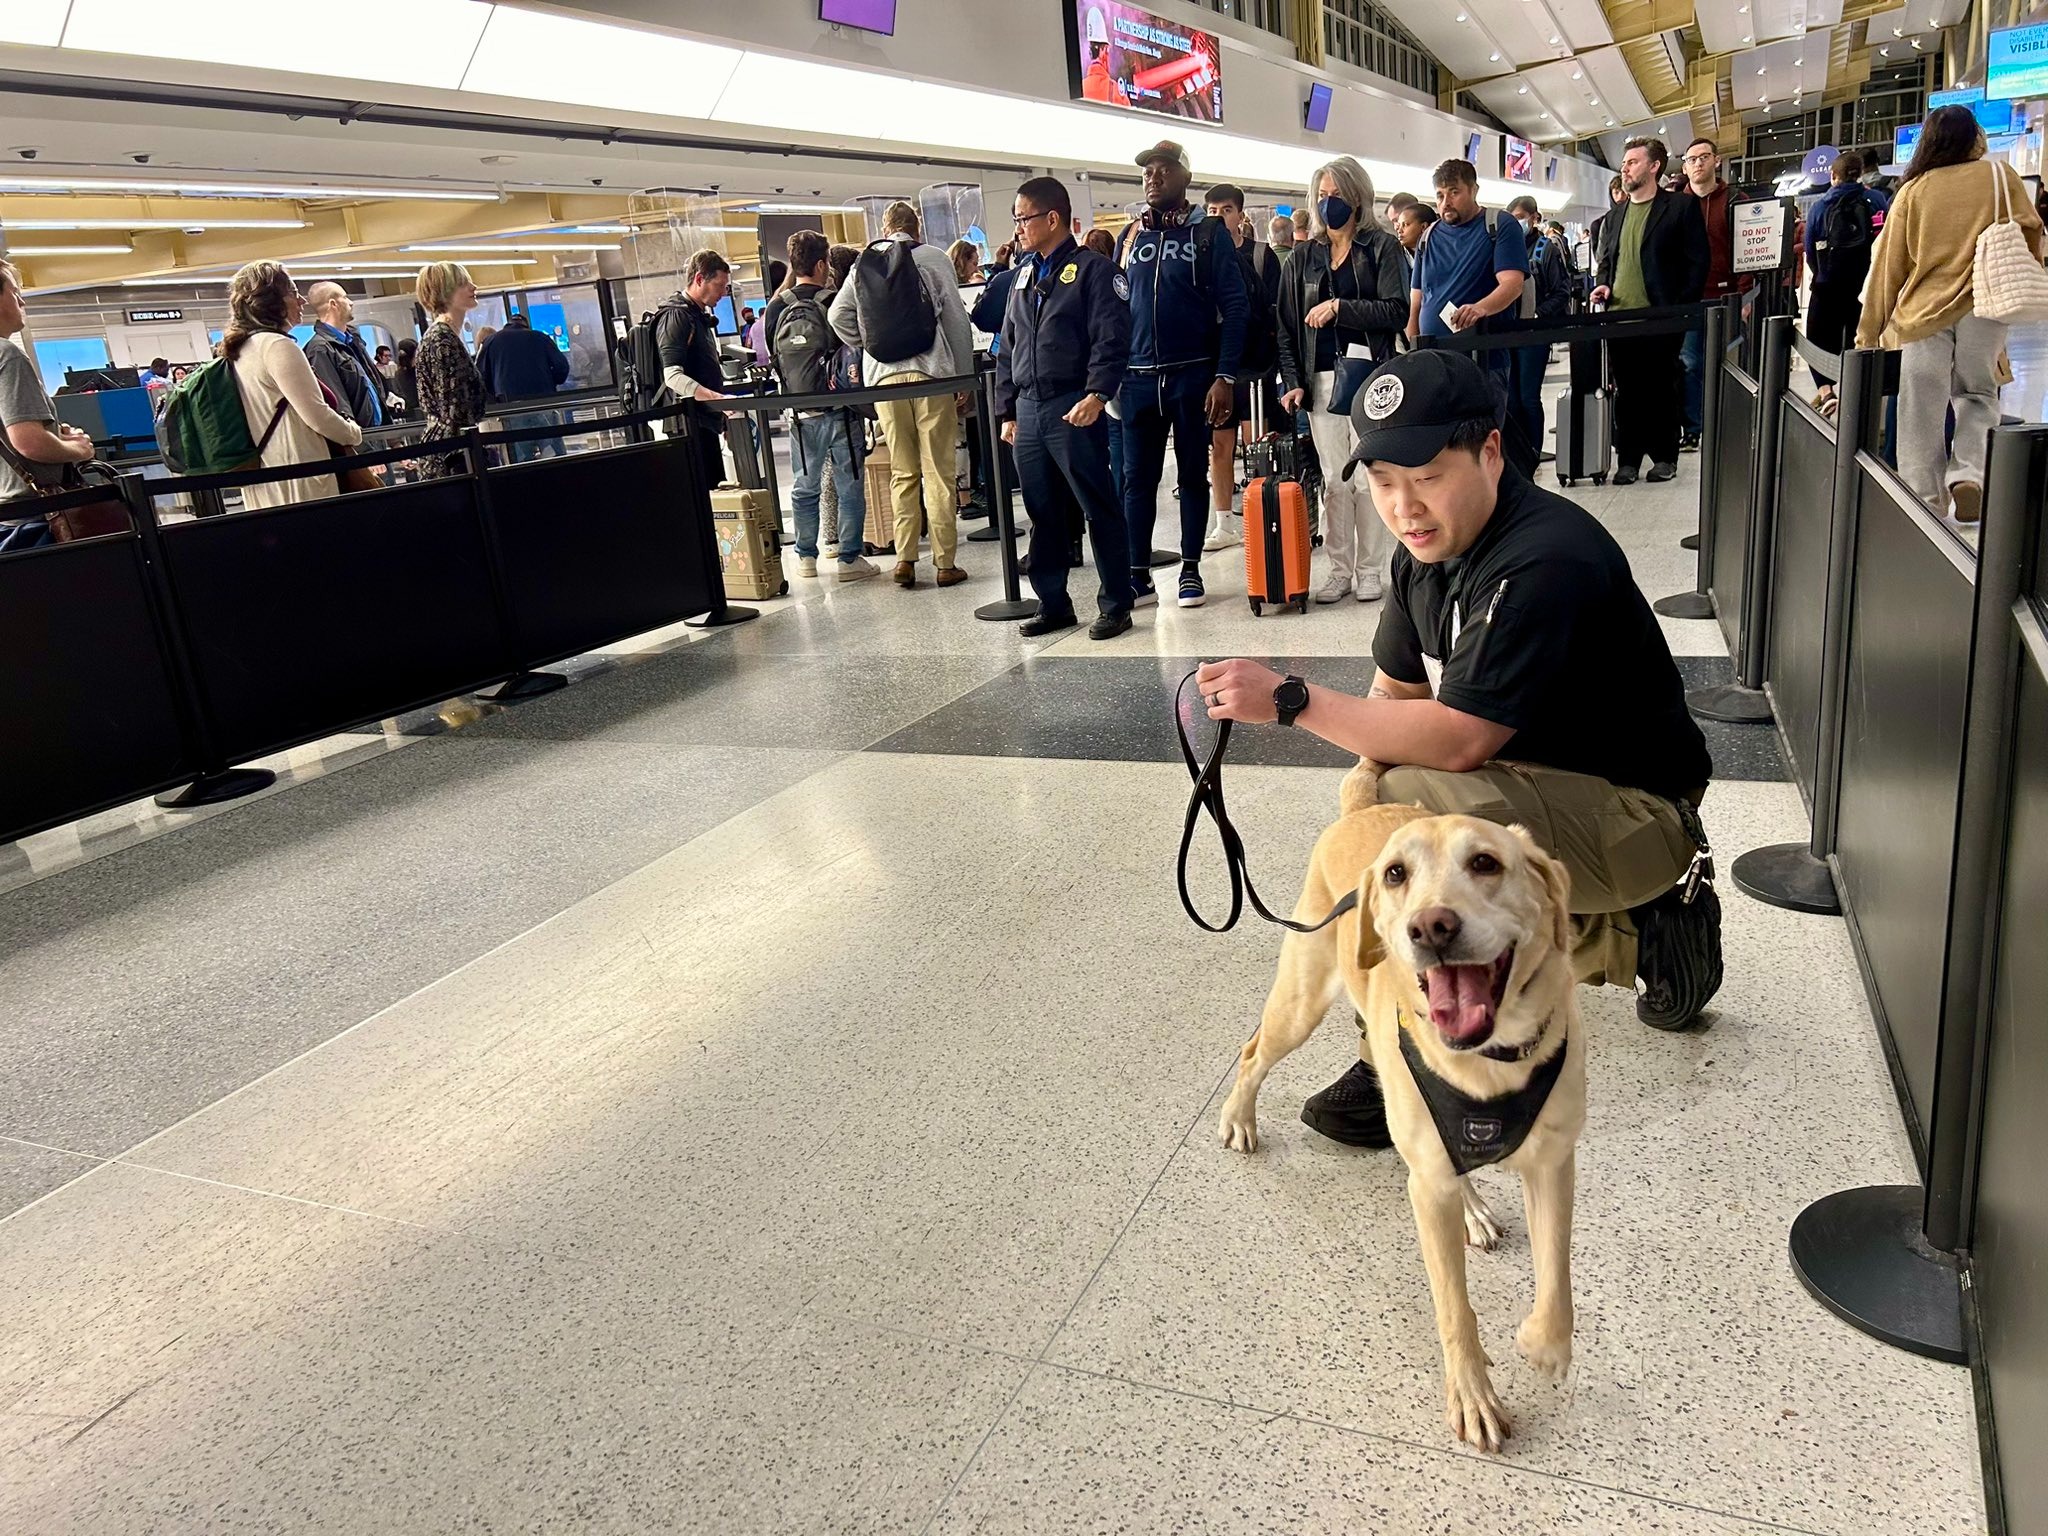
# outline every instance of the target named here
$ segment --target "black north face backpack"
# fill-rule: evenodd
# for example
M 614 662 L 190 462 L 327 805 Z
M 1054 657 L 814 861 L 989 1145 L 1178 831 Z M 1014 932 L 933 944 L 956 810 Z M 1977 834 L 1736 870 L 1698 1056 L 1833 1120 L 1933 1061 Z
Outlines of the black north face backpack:
M 938 313 L 914 258 L 912 242 L 886 237 L 867 246 L 855 266 L 856 297 L 864 350 L 881 362 L 902 362 L 931 351 L 938 334 Z

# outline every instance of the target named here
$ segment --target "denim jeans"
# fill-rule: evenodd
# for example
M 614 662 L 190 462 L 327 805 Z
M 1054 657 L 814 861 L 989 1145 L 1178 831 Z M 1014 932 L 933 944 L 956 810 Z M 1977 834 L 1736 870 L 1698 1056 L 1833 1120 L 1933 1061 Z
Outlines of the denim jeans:
M 1169 437 L 1174 445 L 1181 529 L 1180 552 L 1183 563 L 1199 564 L 1209 518 L 1208 452 L 1212 431 L 1206 415 L 1206 396 L 1216 373 L 1206 363 L 1158 373 L 1127 373 L 1119 395 L 1122 436 L 1123 501 L 1133 571 L 1147 571 L 1157 510 L 1157 498 Z
M 841 411 L 798 417 L 797 422 L 792 500 L 796 532 L 795 544 L 799 558 L 817 558 L 819 545 L 819 492 L 828 464 L 832 472 L 837 503 L 839 560 L 848 565 L 862 556 L 866 511 L 862 478 L 855 468 L 847 419 Z
M 1549 346 L 1513 348 L 1510 354 L 1510 380 L 1509 407 L 1521 424 L 1530 444 L 1539 455 L 1545 450 L 1545 417 L 1542 388 L 1550 357 Z

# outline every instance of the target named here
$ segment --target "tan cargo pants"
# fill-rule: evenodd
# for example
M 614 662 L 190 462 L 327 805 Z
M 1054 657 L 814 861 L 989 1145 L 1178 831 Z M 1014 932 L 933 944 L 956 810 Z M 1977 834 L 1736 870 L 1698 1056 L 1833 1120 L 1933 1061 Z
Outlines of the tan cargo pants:
M 921 511 L 928 516 L 934 563 L 941 570 L 954 566 L 957 546 L 957 501 L 953 470 L 954 450 L 960 428 L 952 394 L 879 401 L 876 408 L 882 434 L 889 447 L 897 561 L 916 562 Z M 910 371 L 892 376 L 890 383 L 927 382 L 929 375 Z
M 1523 825 L 1546 851 L 1561 860 L 1569 873 L 1574 967 L 1580 982 L 1634 987 L 1637 935 L 1628 911 L 1669 890 L 1687 871 L 1696 850 L 1674 803 L 1649 792 L 1615 786 L 1604 779 L 1531 764 L 1497 760 L 1466 773 L 1407 766 L 1386 769 L 1377 783 L 1380 804 L 1416 804 L 1436 814 L 1467 814 L 1498 823 Z

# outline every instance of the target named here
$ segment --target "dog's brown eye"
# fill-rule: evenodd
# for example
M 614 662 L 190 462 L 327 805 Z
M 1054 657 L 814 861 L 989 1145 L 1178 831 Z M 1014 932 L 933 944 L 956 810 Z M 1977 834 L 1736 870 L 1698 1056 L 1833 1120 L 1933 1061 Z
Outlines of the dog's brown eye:
M 1473 855 L 1468 864 L 1468 869 L 1473 873 L 1479 875 L 1489 875 L 1499 873 L 1502 866 L 1494 855 L 1483 851 Z
M 1403 864 L 1396 862 L 1387 866 L 1383 876 L 1384 884 L 1388 886 L 1398 886 L 1406 882 L 1407 872 Z

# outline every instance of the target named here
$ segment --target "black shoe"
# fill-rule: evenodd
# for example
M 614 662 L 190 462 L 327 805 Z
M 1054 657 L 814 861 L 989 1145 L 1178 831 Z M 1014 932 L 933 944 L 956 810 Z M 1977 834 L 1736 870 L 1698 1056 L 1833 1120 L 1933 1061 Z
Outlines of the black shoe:
M 1301 1112 L 1302 1121 L 1320 1134 L 1342 1144 L 1382 1150 L 1392 1146 L 1379 1079 L 1375 1069 L 1365 1061 L 1357 1061 L 1336 1082 L 1306 1099 Z
M 1637 1000 L 1638 1018 L 1648 1026 L 1669 1032 L 1693 1028 L 1722 983 L 1721 908 L 1713 885 L 1701 882 L 1691 903 L 1683 901 L 1683 886 L 1676 887 L 1648 903 L 1630 910 L 1638 933 L 1637 977 L 1642 984 Z
M 1538 460 L 1539 463 L 1546 463 L 1555 462 L 1556 456 L 1554 452 L 1545 450 L 1539 453 Z
M 1093 640 L 1107 640 L 1130 630 L 1133 626 L 1133 619 L 1127 611 L 1119 614 L 1106 614 L 1099 617 L 1089 626 L 1088 635 Z
M 1680 444 L 1680 452 L 1698 452 L 1701 444 L 1701 432 L 1688 430 L 1682 434 Z
M 1675 478 L 1677 467 L 1675 462 L 1654 462 L 1648 472 L 1646 478 L 1651 483 L 1667 482 Z
M 1026 638 L 1036 637 L 1075 627 L 1079 621 L 1071 612 L 1064 615 L 1049 615 L 1041 613 L 1023 622 L 1020 626 L 1019 634 Z
M 1612 478 L 1612 483 L 1617 486 L 1625 486 L 1634 484 L 1638 477 L 1638 468 L 1634 465 L 1623 465 L 1617 468 Z

